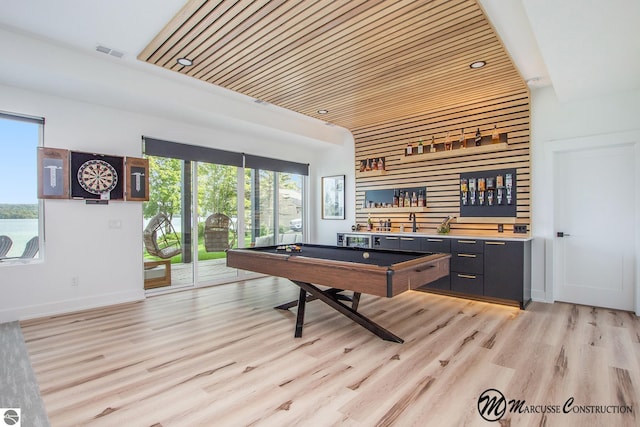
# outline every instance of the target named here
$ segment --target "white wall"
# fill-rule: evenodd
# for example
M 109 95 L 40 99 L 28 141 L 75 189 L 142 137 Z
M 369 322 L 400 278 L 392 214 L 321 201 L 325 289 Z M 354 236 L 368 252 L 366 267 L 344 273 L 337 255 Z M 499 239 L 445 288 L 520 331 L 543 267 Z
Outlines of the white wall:
M 640 132 L 640 91 L 636 91 L 583 100 L 579 102 L 563 103 L 559 102 L 552 87 L 532 90 L 531 122 L 532 136 L 531 142 L 532 172 L 532 230 L 534 238 L 532 266 L 532 296 L 534 300 L 553 302 L 553 249 L 555 238 L 553 207 L 553 159 L 548 153 L 553 151 L 554 145 L 562 144 L 569 140 L 587 140 L 598 138 L 605 142 L 618 143 L 623 139 L 627 139 Z M 640 301 L 640 292 L 636 292 L 636 300 Z
M 311 164 L 311 200 L 319 190 L 319 177 L 329 170 L 331 174 L 353 173 L 354 155 L 351 135 L 342 128 L 327 126 L 322 122 L 276 108 L 260 106 L 240 97 L 226 97 L 195 82 L 177 82 L 77 52 L 0 30 L 0 47 L 6 60 L 14 51 L 20 60 L 15 67 L 4 64 L 0 69 L 0 110 L 46 118 L 44 146 L 125 156 L 141 156 L 141 135 L 175 141 L 261 155 Z M 0 264 L 0 322 L 43 316 L 144 298 L 142 251 L 142 204 L 135 202 L 113 201 L 106 206 L 87 205 L 77 200 L 45 200 L 44 205 L 45 245 L 42 251 L 43 261 L 22 265 Z M 312 203 L 310 236 L 323 238 L 333 232 L 338 222 L 327 225 L 315 217 L 316 207 Z M 52 70 L 59 82 L 45 82 L 48 70 Z M 119 220 L 123 226 L 118 229 L 109 229 L 109 220 Z M 71 287 L 73 276 L 79 277 L 79 286 Z M 153 104 L 162 102 L 168 105 L 156 109 Z M 317 163 L 331 161 L 329 169 Z
M 317 225 L 310 235 L 310 242 L 331 245 L 335 245 L 338 232 L 350 231 L 351 226 L 355 224 L 355 145 L 353 137 L 349 134 L 345 136 L 345 140 L 343 144 L 330 150 L 326 150 L 318 154 L 311 169 L 310 177 L 312 189 L 311 188 L 310 223 Z M 321 218 L 322 206 L 321 181 L 322 176 L 332 176 L 335 175 L 345 175 L 345 220 L 330 220 Z

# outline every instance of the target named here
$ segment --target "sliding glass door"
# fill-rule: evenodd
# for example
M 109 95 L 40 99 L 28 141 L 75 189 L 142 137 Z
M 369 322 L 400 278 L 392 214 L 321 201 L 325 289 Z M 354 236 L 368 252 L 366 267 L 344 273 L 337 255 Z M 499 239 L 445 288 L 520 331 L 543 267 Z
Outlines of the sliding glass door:
M 191 222 L 192 190 L 192 162 L 179 159 L 149 156 L 150 200 L 144 204 L 143 217 L 144 264 L 145 289 L 155 289 L 169 287 L 191 286 L 194 282 L 193 261 L 191 240 L 192 232 Z
M 251 207 L 248 222 L 251 226 L 250 242 L 252 246 L 261 246 L 291 244 L 303 242 L 304 196 L 304 176 L 291 173 L 250 169 L 246 171 L 246 179 L 251 182 L 250 192 L 246 193 L 246 205 Z
M 154 291 L 188 286 L 207 285 L 230 282 L 246 274 L 226 267 L 226 249 L 241 247 L 291 244 L 303 241 L 306 174 L 309 166 L 243 154 L 152 139 L 145 139 L 145 152 L 150 164 L 150 200 L 144 206 L 144 228 L 145 288 Z M 254 167 L 243 166 L 247 159 Z M 303 173 L 296 173 L 299 168 Z
M 238 228 L 238 168 L 234 166 L 197 162 L 195 182 L 197 186 L 197 248 L 197 280 L 199 284 L 214 283 L 224 279 L 237 277 L 237 270 L 226 267 L 226 249 L 245 246 L 239 243 Z

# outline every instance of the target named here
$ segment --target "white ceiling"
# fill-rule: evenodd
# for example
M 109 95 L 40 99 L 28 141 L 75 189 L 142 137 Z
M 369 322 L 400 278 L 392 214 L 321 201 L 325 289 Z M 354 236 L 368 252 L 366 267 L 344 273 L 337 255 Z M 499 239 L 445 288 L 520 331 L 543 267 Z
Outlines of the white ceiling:
M 504 43 L 521 75 L 533 87 L 552 85 L 560 101 L 567 102 L 624 91 L 640 90 L 640 0 L 479 0 Z M 111 60 L 151 73 L 158 73 L 157 68 L 136 60 L 137 55 L 182 7 L 184 0 L 92 0 L 22 0 L 0 2 L 0 26 L 7 30 L 27 34 L 95 55 L 105 55 L 95 51 L 97 45 L 102 45 L 124 53 L 124 58 Z M 5 62 L 9 59 L 4 53 L 0 61 Z M 182 79 L 182 75 L 173 77 L 169 73 L 168 78 Z

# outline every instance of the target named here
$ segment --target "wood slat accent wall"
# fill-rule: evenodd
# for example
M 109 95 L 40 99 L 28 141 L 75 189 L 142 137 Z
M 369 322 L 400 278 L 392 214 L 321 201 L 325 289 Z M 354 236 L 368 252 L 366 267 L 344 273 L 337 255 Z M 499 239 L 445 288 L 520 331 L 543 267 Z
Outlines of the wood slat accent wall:
M 427 210 L 416 214 L 420 232 L 434 232 L 438 224 L 449 215 L 460 217 L 459 183 L 460 173 L 498 169 L 515 168 L 517 173 L 517 215 L 515 222 L 530 226 L 530 98 L 528 89 L 522 84 L 521 89 L 441 110 L 354 130 L 356 165 L 356 223 L 365 225 L 369 214 L 375 222 L 380 219 L 391 219 L 394 231 L 398 231 L 400 224 L 410 225 L 409 213 L 383 209 L 369 213 L 371 209 L 363 209 L 366 190 L 427 186 Z M 456 151 L 454 157 L 426 159 L 408 163 L 404 157 L 404 150 L 410 141 L 414 147 L 422 137 L 427 153 L 432 134 L 440 144 L 449 132 L 456 139 L 463 127 L 467 138 L 473 138 L 477 128 L 485 135 L 490 135 L 495 126 L 509 137 L 506 150 L 469 154 L 463 151 Z M 492 235 L 497 233 L 497 224 L 504 224 L 504 235 L 512 235 L 513 227 L 508 220 L 484 221 L 480 220 L 475 223 L 452 223 L 451 234 L 468 233 L 482 235 Z M 380 157 L 386 158 L 386 174 L 375 176 L 359 173 L 361 160 Z

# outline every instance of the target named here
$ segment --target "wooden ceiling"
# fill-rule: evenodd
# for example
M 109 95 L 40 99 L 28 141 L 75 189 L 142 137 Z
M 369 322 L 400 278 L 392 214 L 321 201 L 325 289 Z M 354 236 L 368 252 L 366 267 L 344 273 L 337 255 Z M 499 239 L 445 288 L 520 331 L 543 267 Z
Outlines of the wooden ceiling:
M 345 127 L 351 130 L 413 117 L 446 108 L 459 107 L 526 87 L 488 20 L 476 0 L 385 0 L 238 0 L 190 0 L 140 54 L 138 59 L 310 116 Z M 482 59 L 488 64 L 482 69 L 471 69 L 469 64 Z M 175 61 L 185 57 L 194 61 L 191 67 L 181 66 Z M 322 108 L 329 111 L 323 115 L 318 113 Z

